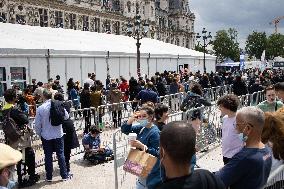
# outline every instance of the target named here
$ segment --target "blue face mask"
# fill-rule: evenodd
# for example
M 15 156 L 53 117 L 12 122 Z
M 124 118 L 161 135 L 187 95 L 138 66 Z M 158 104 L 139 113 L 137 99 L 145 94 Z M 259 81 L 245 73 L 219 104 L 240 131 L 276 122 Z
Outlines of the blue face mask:
M 14 181 L 9 180 L 8 185 L 7 183 L 7 188 L 10 189 L 11 189 L 15 188 L 16 184 L 16 182 Z
M 138 124 L 139 122 L 141 126 L 146 127 L 149 123 L 148 119 L 141 119 L 137 120 Z
M 244 133 L 239 133 L 238 136 L 241 141 L 246 142 L 248 138 L 248 136 L 244 136 Z

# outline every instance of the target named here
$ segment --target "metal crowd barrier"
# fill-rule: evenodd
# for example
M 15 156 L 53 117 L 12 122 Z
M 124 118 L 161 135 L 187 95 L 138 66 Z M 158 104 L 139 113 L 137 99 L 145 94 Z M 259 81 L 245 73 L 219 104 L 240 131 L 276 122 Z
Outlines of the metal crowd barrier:
M 185 121 L 190 122 L 190 116 L 193 111 L 202 111 L 205 118 L 201 121 L 203 122 L 200 127 L 199 132 L 200 133 L 197 137 L 197 147 L 199 150 L 198 157 L 200 158 L 204 155 L 209 148 L 216 147 L 220 145 L 221 139 L 221 132 L 220 134 L 221 127 L 219 119 L 213 119 L 216 117 L 220 118 L 220 114 L 216 105 L 212 107 L 202 107 L 194 109 L 184 112 L 179 111 L 169 115 L 168 122 L 177 121 L 181 121 L 181 120 Z M 123 171 L 123 165 L 127 157 L 129 149 L 128 141 L 128 137 L 119 130 L 117 130 L 113 135 L 114 162 L 115 184 L 115 189 L 126 188 L 135 188 L 136 177 L 130 174 Z
M 272 172 L 270 174 L 266 184 L 263 188 L 264 189 L 280 189 L 284 188 L 284 164 L 281 165 L 276 169 Z
M 159 102 L 161 103 L 166 104 L 169 106 L 172 113 L 180 111 L 179 110 L 179 108 L 182 101 L 186 95 L 186 92 L 181 92 L 179 93 L 166 95 L 164 96 L 160 96 L 159 98 Z M 210 101 L 215 101 L 221 96 L 232 92 L 232 86 L 230 85 L 223 85 L 225 86 L 220 86 L 211 88 L 207 88 L 203 89 L 205 98 Z M 34 112 L 35 114 L 36 110 L 41 104 L 37 104 L 35 105 L 28 105 L 28 109 L 30 110 L 34 108 Z M 71 100 L 67 100 L 64 102 L 68 102 L 73 106 L 71 107 L 75 108 L 73 102 L 74 101 L 79 99 L 74 99 L 73 101 Z M 0 100 L 0 106 L 5 104 L 5 101 L 3 97 L 1 97 Z M 104 102 L 107 104 L 107 99 L 106 95 L 103 95 L 102 97 Z M 36 116 L 30 112 L 29 112 L 29 116 L 32 117 Z M 134 101 L 127 101 L 130 103 L 134 103 Z
M 168 122 L 184 120 L 182 121 L 190 122 L 191 115 L 195 111 L 201 111 L 202 118 L 201 119 L 201 123 L 198 134 L 196 139 L 197 157 L 199 159 L 208 154 L 221 145 L 222 133 L 221 124 L 221 115 L 218 107 L 215 102 L 214 106 L 206 107 L 201 107 L 189 110 L 185 112 L 178 111 L 171 114 L 169 116 Z M 129 149 L 127 136 L 123 134 L 119 130 L 114 133 L 113 137 L 114 161 L 115 183 L 115 189 L 126 188 L 135 188 L 135 183 L 136 177 L 130 174 L 125 172 L 122 168 L 123 164 L 127 157 Z M 241 107 L 246 106 L 252 105 L 254 101 L 248 99 L 252 99 L 254 95 L 261 96 L 260 100 L 264 98 L 263 91 L 262 91 L 249 95 L 240 96 Z M 277 176 L 283 178 L 283 173 L 284 169 L 281 169 L 281 174 L 277 172 Z M 271 182 L 273 185 L 275 182 L 275 178 L 272 173 L 269 177 L 272 177 Z M 202 167 L 202 165 L 197 165 L 198 167 Z

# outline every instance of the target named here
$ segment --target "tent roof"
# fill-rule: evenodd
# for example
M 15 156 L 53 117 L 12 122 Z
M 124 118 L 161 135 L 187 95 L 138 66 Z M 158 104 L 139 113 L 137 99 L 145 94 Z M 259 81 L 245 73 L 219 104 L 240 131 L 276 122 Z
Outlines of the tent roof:
M 130 53 L 136 53 L 136 40 L 127 36 L 109 34 L 74 30 L 68 29 L 44 27 L 23 25 L 16 24 L 0 23 L 0 48 L 7 49 L 5 48 L 20 49 L 42 49 L 65 50 L 92 51 L 97 51 L 101 52 L 104 51 Z M 156 54 L 189 56 L 198 57 L 202 57 L 203 53 L 182 47 L 156 40 L 147 38 L 143 38 L 141 41 L 141 53 L 147 53 Z M 207 55 L 207 58 L 215 56 Z

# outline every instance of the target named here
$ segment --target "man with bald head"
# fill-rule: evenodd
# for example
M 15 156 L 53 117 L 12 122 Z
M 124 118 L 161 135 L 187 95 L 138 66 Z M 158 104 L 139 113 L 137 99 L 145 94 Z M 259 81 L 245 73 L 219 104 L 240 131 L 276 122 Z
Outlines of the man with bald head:
M 245 107 L 237 112 L 236 121 L 236 130 L 239 135 L 240 139 L 244 142 L 244 146 L 241 151 L 234 155 L 228 164 L 227 164 L 219 171 L 215 174 L 223 181 L 225 185 L 231 189 L 256 189 L 260 188 L 266 184 L 270 171 L 272 162 L 271 157 L 269 151 L 261 141 L 261 135 L 264 125 L 265 117 L 263 111 L 256 107 Z

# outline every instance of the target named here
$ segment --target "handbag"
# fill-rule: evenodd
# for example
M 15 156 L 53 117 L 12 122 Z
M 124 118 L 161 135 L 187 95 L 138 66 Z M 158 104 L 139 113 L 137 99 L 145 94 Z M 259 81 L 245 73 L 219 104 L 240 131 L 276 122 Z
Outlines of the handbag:
M 123 166 L 123 170 L 139 177 L 146 178 L 149 174 L 154 166 L 157 160 L 158 159 L 154 156 L 144 151 L 141 151 L 137 149 L 131 149 L 125 162 Z

